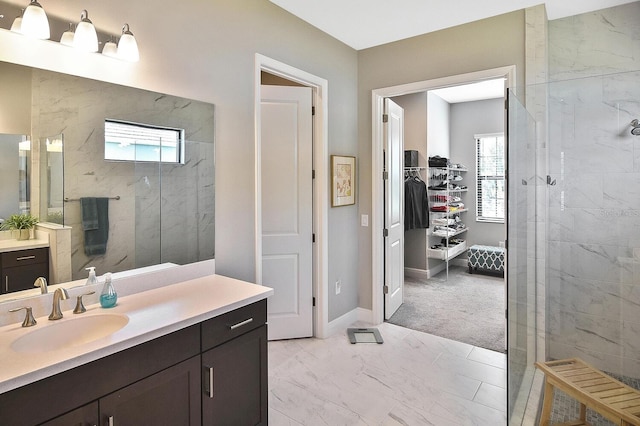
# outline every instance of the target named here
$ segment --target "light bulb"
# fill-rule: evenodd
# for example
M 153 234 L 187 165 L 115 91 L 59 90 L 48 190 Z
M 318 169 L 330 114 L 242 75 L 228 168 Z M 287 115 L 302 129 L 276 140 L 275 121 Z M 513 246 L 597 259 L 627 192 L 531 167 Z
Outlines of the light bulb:
M 50 28 L 46 13 L 40 4 L 36 0 L 32 0 L 25 10 L 22 18 L 21 29 L 22 33 L 30 37 L 41 39 L 50 39 Z
M 111 38 L 109 41 L 104 44 L 102 52 L 103 55 L 116 58 L 118 57 L 118 50 L 117 45 Z
M 122 29 L 122 34 L 120 39 L 118 45 L 117 53 L 119 58 L 126 61 L 135 62 L 139 61 L 139 52 L 136 40 L 133 34 L 129 29 L 129 25 L 125 23 Z
M 74 45 L 74 36 L 75 36 L 72 25 L 73 24 L 69 23 L 69 29 L 62 34 L 60 41 L 60 43 L 64 45 L 73 47 Z
M 81 14 L 81 20 L 77 25 L 73 42 L 73 46 L 78 49 L 87 52 L 98 52 L 98 40 L 96 31 L 93 23 L 89 20 L 87 11 L 83 10 Z
M 24 9 L 21 9 L 21 11 L 20 15 L 15 18 L 10 29 L 12 32 L 21 33 L 22 33 L 21 27 L 22 23 L 22 18 L 24 13 Z

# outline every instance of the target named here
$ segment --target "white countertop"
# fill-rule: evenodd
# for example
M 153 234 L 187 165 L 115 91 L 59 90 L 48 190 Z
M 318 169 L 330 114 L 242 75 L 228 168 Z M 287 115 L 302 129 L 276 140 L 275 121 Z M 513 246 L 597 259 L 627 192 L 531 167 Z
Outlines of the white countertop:
M 39 324 L 26 328 L 21 327 L 21 322 L 0 327 L 0 394 L 70 369 L 187 327 L 266 298 L 273 294 L 273 289 L 218 275 L 211 275 L 119 298 L 116 307 L 109 309 L 102 309 L 99 304 L 87 305 L 87 313 L 76 315 L 72 313 L 75 302 L 75 293 L 70 293 L 71 298 L 63 302 L 63 319 L 56 321 L 49 321 L 47 317 L 36 318 Z M 12 342 L 31 331 L 84 316 L 106 314 L 126 314 L 130 320 L 125 327 L 106 337 L 84 344 L 44 353 L 18 353 L 11 348 Z
M 25 240 L 7 239 L 5 240 L 0 240 L 0 253 L 21 250 L 31 249 L 45 247 L 49 247 L 49 241 L 45 239 L 33 239 Z

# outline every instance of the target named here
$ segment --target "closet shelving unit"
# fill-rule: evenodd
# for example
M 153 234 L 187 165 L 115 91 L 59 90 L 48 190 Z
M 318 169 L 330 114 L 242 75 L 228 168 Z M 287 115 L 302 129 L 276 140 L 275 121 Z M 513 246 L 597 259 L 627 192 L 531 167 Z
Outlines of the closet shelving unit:
M 430 210 L 431 228 L 430 236 L 432 237 L 426 254 L 430 258 L 442 260 L 447 262 L 446 266 L 448 271 L 448 262 L 452 259 L 466 251 L 467 248 L 466 239 L 454 245 L 449 244 L 450 239 L 468 231 L 466 227 L 459 229 L 435 230 L 437 226 L 447 226 L 440 223 L 443 219 L 449 225 L 452 220 L 455 223 L 455 218 L 468 211 L 468 208 L 453 208 L 450 204 L 454 202 L 453 200 L 460 198 L 463 193 L 468 191 L 468 188 L 460 189 L 454 188 L 461 185 L 463 178 L 463 173 L 469 171 L 465 168 L 453 167 L 430 167 L 427 169 L 428 177 L 428 193 L 430 206 L 446 206 L 446 211 L 436 211 Z M 447 242 L 439 248 L 430 248 L 436 244 L 441 244 L 443 237 Z M 430 189 L 443 183 L 446 182 L 446 186 L 441 189 Z M 459 179 L 454 177 L 459 175 Z

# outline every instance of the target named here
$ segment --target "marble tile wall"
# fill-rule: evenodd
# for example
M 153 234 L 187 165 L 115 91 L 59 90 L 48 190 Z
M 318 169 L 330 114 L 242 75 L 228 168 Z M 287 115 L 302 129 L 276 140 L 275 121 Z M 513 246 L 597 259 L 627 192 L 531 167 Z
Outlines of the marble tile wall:
M 109 236 L 106 254 L 89 258 L 84 253 L 80 206 L 79 202 L 65 203 L 65 225 L 71 226 L 72 262 L 73 279 L 86 277 L 86 266 L 95 266 L 98 275 L 159 263 L 161 249 L 164 262 L 186 263 L 213 257 L 214 238 L 213 231 L 214 212 L 213 125 L 213 105 L 40 70 L 35 70 L 33 80 L 33 108 L 32 123 L 34 135 L 64 134 L 64 196 L 75 199 L 85 196 L 108 197 L 120 196 L 120 200 L 109 200 Z M 104 118 L 116 119 L 185 129 L 187 141 L 209 141 L 205 159 L 198 152 L 206 150 L 198 145 L 206 143 L 188 143 L 185 164 L 160 168 L 158 164 L 104 161 Z
M 547 268 L 547 347 L 549 358 L 580 357 L 604 370 L 633 377 L 640 377 L 640 245 L 640 137 L 631 136 L 629 122 L 640 117 L 640 15 L 640 2 L 549 22 L 550 61 L 549 106 L 549 173 L 558 183 L 548 189 L 549 222 Z

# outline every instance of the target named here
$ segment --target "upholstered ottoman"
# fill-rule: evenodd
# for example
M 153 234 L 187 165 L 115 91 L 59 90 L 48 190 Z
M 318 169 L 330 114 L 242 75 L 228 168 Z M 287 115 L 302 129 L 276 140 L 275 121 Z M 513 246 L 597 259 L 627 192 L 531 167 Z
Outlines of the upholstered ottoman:
M 505 249 L 501 247 L 478 245 L 473 245 L 468 250 L 468 263 L 469 273 L 480 270 L 500 273 L 504 274 L 505 254 Z

